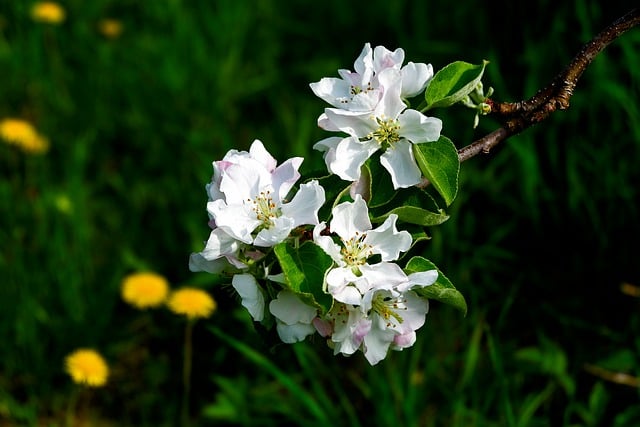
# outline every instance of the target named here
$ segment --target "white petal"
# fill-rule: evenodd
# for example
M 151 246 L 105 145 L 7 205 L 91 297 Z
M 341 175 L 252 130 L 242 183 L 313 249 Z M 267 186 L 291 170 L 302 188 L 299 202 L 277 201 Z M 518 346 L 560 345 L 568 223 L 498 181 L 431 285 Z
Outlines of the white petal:
M 438 276 L 437 270 L 429 270 L 427 271 L 417 272 L 409 274 L 407 278 L 407 282 L 402 284 L 397 287 L 398 291 L 403 292 L 412 289 L 425 287 L 433 284 L 437 280 Z
M 406 104 L 401 99 L 402 76 L 399 69 L 393 68 L 387 68 L 378 73 L 378 78 L 380 85 L 384 88 L 384 92 L 382 98 L 377 106 L 375 110 L 375 116 L 385 119 L 396 119 L 406 107 Z
M 271 175 L 263 165 L 253 159 L 248 158 L 243 160 L 243 164 L 235 164 L 231 165 L 225 170 L 220 183 L 220 190 L 225 194 L 225 198 L 228 204 L 239 204 L 258 195 L 264 186 L 271 183 Z
M 378 227 L 368 232 L 364 242 L 371 245 L 374 252 L 381 255 L 383 261 L 390 261 L 398 259 L 400 252 L 405 252 L 411 247 L 412 239 L 410 233 L 404 230 L 398 231 L 396 227 L 397 215 L 392 214 Z
M 310 86 L 315 95 L 337 108 L 343 108 L 342 105 L 344 105 L 343 101 L 350 99 L 350 86 L 349 82 L 342 79 L 334 78 L 322 78 L 319 82 L 311 83 Z
M 391 344 L 395 335 L 394 331 L 387 329 L 381 329 L 373 328 L 364 338 L 364 356 L 371 365 L 375 365 L 386 357 L 389 347 Z
M 333 260 L 335 262 L 340 266 L 344 266 L 345 264 L 341 252 L 340 246 L 336 244 L 330 236 L 326 236 L 320 235 L 318 230 L 323 231 L 326 227 L 324 221 L 314 228 L 314 242 L 324 250 Z
M 319 221 L 318 218 L 318 211 L 325 201 L 325 195 L 324 188 L 319 185 L 318 181 L 315 180 L 301 185 L 298 191 L 290 202 L 281 206 L 282 214 L 283 215 L 293 219 L 293 228 L 305 224 L 317 225 Z
M 398 48 L 393 52 L 389 50 L 383 46 L 375 46 L 373 54 L 373 62 L 374 70 L 379 73 L 381 71 L 386 68 L 397 67 L 398 69 L 404 60 L 405 54 L 403 48 Z
M 362 142 L 355 138 L 351 137 L 342 139 L 336 148 L 335 157 L 328 167 L 331 172 L 337 175 L 344 180 L 353 181 L 359 179 L 362 166 L 370 156 L 380 148 L 378 144 L 372 140 Z
M 277 167 L 273 172 L 271 176 L 271 181 L 274 193 L 278 196 L 278 201 L 283 201 L 290 190 L 300 177 L 298 170 L 303 161 L 303 157 L 295 157 L 287 160 Z
M 292 325 L 288 325 L 281 322 L 277 322 L 276 329 L 280 338 L 284 343 L 291 344 L 302 341 L 309 335 L 313 334 L 315 330 L 314 326 L 310 324 L 300 323 Z
M 359 112 L 330 108 L 326 108 L 324 113 L 331 126 L 356 138 L 361 138 L 366 136 L 377 129 L 378 125 L 375 119 L 371 112 Z
M 354 69 L 358 74 L 362 76 L 362 82 L 369 82 L 374 71 L 373 64 L 373 54 L 371 48 L 370 43 L 365 43 L 364 47 L 359 56 L 354 63 Z
M 276 159 L 271 156 L 265 148 L 263 144 L 260 140 L 255 139 L 252 144 L 249 151 L 250 155 L 261 164 L 270 172 L 274 170 L 277 163 Z
M 281 216 L 272 220 L 272 225 L 268 228 L 260 230 L 253 241 L 253 245 L 260 247 L 271 247 L 285 240 L 289 235 L 294 226 L 294 221 L 292 218 Z
M 312 320 L 317 316 L 317 309 L 306 304 L 293 292 L 287 290 L 283 290 L 278 293 L 277 297 L 270 302 L 269 307 L 271 313 L 282 322 L 288 325 L 293 325 L 297 323 L 302 323 L 311 324 Z
M 413 97 L 421 93 L 426 87 L 428 82 L 433 76 L 433 68 L 431 64 L 417 63 L 409 62 L 401 69 L 402 77 L 402 87 L 401 96 L 407 98 Z
M 358 289 L 358 288 L 350 284 L 358 279 L 351 271 L 350 267 L 337 267 L 330 270 L 326 277 L 327 286 L 327 290 L 334 298 L 337 301 L 352 305 L 360 305 L 362 300 L 362 295 Z
M 250 274 L 235 274 L 232 280 L 232 285 L 242 299 L 242 304 L 249 312 L 255 321 L 262 321 L 264 317 L 264 311 L 265 303 L 263 295 L 254 276 Z
M 370 289 L 361 289 L 362 293 L 367 293 L 364 298 L 370 300 L 373 295 L 370 294 L 382 289 L 393 291 L 393 288 L 407 281 L 407 276 L 396 263 L 382 262 L 375 264 L 367 264 L 360 266 L 360 270 L 363 276 L 369 284 Z
M 220 258 L 209 260 L 203 257 L 201 253 L 191 253 L 189 260 L 189 270 L 193 272 L 200 272 L 202 271 L 214 274 L 220 273 L 224 268 L 229 266 L 229 264 L 225 258 Z
M 218 228 L 228 234 L 232 237 L 250 245 L 253 241 L 251 234 L 260 223 L 254 216 L 249 215 L 248 209 L 243 205 L 227 205 L 224 201 L 219 199 L 207 204 L 207 210 L 212 216 Z
M 405 139 L 401 139 L 392 146 L 387 149 L 380 157 L 380 161 L 383 167 L 390 173 L 394 189 L 401 188 L 406 188 L 417 184 L 421 182 L 422 174 L 416 163 L 412 149 L 412 144 Z
M 442 128 L 442 122 L 440 119 L 432 117 L 428 117 L 416 110 L 408 109 L 403 112 L 398 118 L 400 129 L 400 135 L 414 143 L 420 143 L 430 141 L 435 141 L 439 139 Z
M 347 240 L 365 231 L 370 230 L 372 226 L 369 218 L 367 205 L 359 194 L 356 194 L 355 202 L 344 202 L 334 207 L 332 211 L 333 217 L 330 224 L 331 231 L 337 233 L 343 240 Z

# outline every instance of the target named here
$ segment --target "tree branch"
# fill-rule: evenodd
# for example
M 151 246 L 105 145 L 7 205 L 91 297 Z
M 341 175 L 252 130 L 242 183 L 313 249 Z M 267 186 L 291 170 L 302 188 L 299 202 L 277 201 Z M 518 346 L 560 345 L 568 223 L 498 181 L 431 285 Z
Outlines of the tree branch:
M 622 34 L 640 23 L 640 9 L 636 8 L 614 22 L 602 31 L 589 42 L 584 45 L 565 70 L 556 76 L 549 85 L 539 91 L 530 99 L 513 103 L 502 103 L 487 99 L 487 103 L 491 108 L 490 113 L 502 120 L 503 126 L 468 145 L 458 150 L 458 157 L 461 162 L 482 153 L 487 153 L 500 142 L 547 118 L 550 114 L 559 109 L 563 110 L 569 108 L 569 100 L 572 95 L 578 81 L 584 71 L 597 55 Z

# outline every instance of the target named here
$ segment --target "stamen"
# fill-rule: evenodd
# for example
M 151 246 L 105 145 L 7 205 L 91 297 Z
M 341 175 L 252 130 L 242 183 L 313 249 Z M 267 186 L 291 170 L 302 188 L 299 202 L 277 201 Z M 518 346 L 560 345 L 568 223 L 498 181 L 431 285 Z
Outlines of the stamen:
M 393 325 L 392 319 L 394 319 L 400 324 L 404 322 L 403 317 L 399 314 L 398 310 L 407 310 L 406 304 L 406 299 L 401 299 L 401 297 L 396 297 L 396 298 L 385 296 L 379 293 L 374 296 L 372 303 L 372 311 L 379 315 L 387 321 L 386 326 L 391 328 Z
M 365 264 L 367 259 L 373 254 L 372 246 L 363 242 L 367 233 L 359 233 L 357 232 L 355 236 L 345 242 L 343 239 L 343 246 L 341 250 L 341 253 L 345 262 L 349 265 L 354 267 Z
M 379 125 L 378 129 L 370 133 L 367 137 L 369 139 L 373 139 L 380 144 L 383 149 L 388 149 L 401 138 L 399 133 L 400 129 L 400 126 L 397 120 L 391 119 L 386 120 L 376 117 L 376 121 Z
M 278 217 L 280 213 L 275 204 L 271 195 L 271 191 L 267 190 L 268 191 L 262 191 L 254 200 L 248 199 L 249 202 L 253 203 L 253 210 L 256 215 L 256 219 L 263 224 L 259 227 L 263 229 L 270 228 L 273 224 L 273 219 Z

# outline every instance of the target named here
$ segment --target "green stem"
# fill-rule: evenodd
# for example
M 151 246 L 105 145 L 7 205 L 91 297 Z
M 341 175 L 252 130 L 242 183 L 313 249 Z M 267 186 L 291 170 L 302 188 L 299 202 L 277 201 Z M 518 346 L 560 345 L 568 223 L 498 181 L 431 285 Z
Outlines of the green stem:
M 189 319 L 186 324 L 185 330 L 184 353 L 183 376 L 183 396 L 181 412 L 182 424 L 183 427 L 189 427 L 189 405 L 190 383 L 190 379 L 192 364 L 192 333 L 195 320 Z
M 78 399 L 79 391 L 79 387 L 74 387 L 67 406 L 66 415 L 65 425 L 68 427 L 72 427 L 75 423 L 74 424 L 75 418 L 75 413 Z

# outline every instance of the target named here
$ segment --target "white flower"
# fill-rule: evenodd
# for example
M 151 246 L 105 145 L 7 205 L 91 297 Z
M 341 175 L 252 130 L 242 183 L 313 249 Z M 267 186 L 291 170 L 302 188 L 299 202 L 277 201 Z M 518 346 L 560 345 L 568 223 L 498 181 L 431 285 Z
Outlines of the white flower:
M 213 162 L 213 174 L 211 180 L 206 186 L 208 198 L 208 207 L 227 204 L 227 191 L 233 193 L 233 189 L 229 190 L 229 179 L 224 177 L 229 173 L 242 174 L 244 170 L 248 169 L 270 183 L 270 188 L 278 193 L 278 200 L 282 200 L 300 177 L 298 170 L 303 158 L 292 158 L 277 167 L 277 162 L 266 150 L 261 141 L 255 139 L 248 151 L 229 150 L 222 160 Z M 237 235 L 229 232 L 229 227 L 219 227 L 214 214 L 209 210 L 209 225 L 212 230 L 203 252 L 190 254 L 189 267 L 191 271 L 204 271 L 212 273 L 219 273 L 230 265 L 238 269 L 247 268 L 246 260 L 260 257 L 262 253 L 249 249 L 249 244 L 254 242 L 247 238 L 239 239 Z M 304 223 L 317 224 L 318 220 L 313 216 L 314 212 L 305 211 L 301 206 L 306 203 L 321 203 L 324 199 L 323 189 L 317 185 L 310 184 L 296 200 L 296 203 L 290 203 L 285 210 L 295 220 L 287 222 L 286 227 L 276 229 L 281 233 L 277 237 L 286 238 L 290 229 L 288 225 L 296 226 Z M 274 222 L 274 230 L 281 223 Z M 272 246 L 267 243 L 261 246 Z M 280 214 L 275 207 L 276 214 Z M 243 180 L 241 176 L 236 179 Z M 315 197 L 313 201 L 308 199 Z
M 378 150 L 383 150 L 380 160 L 382 165 L 390 173 L 394 188 L 404 188 L 412 186 L 420 182 L 422 176 L 413 154 L 412 145 L 437 140 L 440 136 L 442 125 L 441 120 L 433 117 L 428 117 L 415 110 L 407 109 L 400 96 L 402 81 L 401 72 L 394 68 L 385 68 L 377 77 L 385 89 L 384 94 L 374 110 L 369 112 L 357 112 L 328 107 L 318 120 L 319 126 L 326 130 L 343 132 L 349 135 L 341 139 L 328 138 L 315 144 L 314 148 L 325 152 L 325 162 L 329 170 L 345 180 L 354 181 L 359 180 L 362 164 Z
M 222 197 L 208 202 L 207 209 L 216 227 L 240 242 L 261 247 L 270 247 L 283 241 L 296 226 L 307 224 L 318 224 L 317 212 L 324 202 L 324 190 L 315 180 L 301 185 L 291 201 L 287 201 L 286 196 L 300 176 L 298 170 L 303 158 L 292 158 L 277 167 L 265 150 L 260 159 L 246 156 L 237 163 L 225 163 L 221 169 L 220 179 L 209 187 L 210 193 L 219 193 Z
M 400 293 L 394 290 L 386 290 L 373 290 L 365 294 L 361 309 L 367 313 L 371 323 L 371 328 L 368 334 L 363 338 L 363 352 L 370 364 L 374 365 L 386 357 L 389 348 L 398 335 L 398 347 L 403 348 L 413 343 L 411 337 L 414 332 L 424 324 L 426 315 L 428 311 L 428 300 L 420 297 L 412 291 Z
M 370 43 L 366 43 L 359 56 L 354 63 L 354 72 L 344 69 L 337 70 L 341 78 L 323 78 L 318 82 L 310 84 L 311 89 L 316 95 L 336 108 L 352 111 L 364 112 L 373 110 L 381 99 L 383 92 L 387 89 L 379 81 L 378 74 L 388 68 L 395 68 L 401 72 L 401 90 L 399 95 L 404 98 L 412 97 L 422 92 L 433 75 L 433 69 L 431 64 L 409 62 L 406 66 L 402 67 L 405 55 L 403 49 L 399 48 L 392 52 L 383 46 L 376 46 L 372 51 Z
M 232 285 L 241 298 L 242 300 L 242 304 L 249 312 L 254 320 L 259 322 L 263 320 L 265 303 L 263 292 L 260 288 L 254 276 L 250 274 L 237 274 L 233 276 Z
M 315 332 L 315 328 L 312 322 L 317 316 L 317 309 L 306 304 L 293 292 L 288 290 L 283 290 L 278 293 L 277 298 L 270 302 L 269 307 L 270 311 L 276 319 L 276 325 L 277 331 L 282 341 L 286 343 L 293 343 L 304 340 L 307 336 Z
M 340 353 L 347 355 L 353 354 L 357 350 L 361 350 L 371 365 L 375 365 L 386 357 L 389 349 L 400 350 L 411 346 L 415 341 L 416 335 L 415 331 L 423 325 L 428 311 L 428 300 L 420 297 L 411 289 L 428 286 L 434 283 L 437 278 L 437 270 L 415 273 L 403 277 L 404 281 L 400 284 L 369 289 L 364 295 L 360 305 L 353 305 L 336 302 L 324 320 L 332 325 L 332 329 L 324 328 L 330 334 L 335 354 Z
M 241 249 L 248 247 L 219 228 L 214 228 L 211 232 L 208 240 L 203 251 L 199 253 L 192 253 L 189 262 L 189 267 L 190 271 L 203 271 L 211 273 L 219 273 L 225 269 L 230 264 L 239 269 L 246 268 L 246 264 L 239 259 Z
M 411 235 L 406 231 L 398 231 L 396 227 L 397 216 L 393 213 L 377 229 L 372 229 L 366 204 L 359 194 L 353 202 L 343 202 L 332 209 L 333 218 L 330 223 L 330 230 L 340 238 L 340 244 L 335 243 L 331 236 L 320 235 L 326 227 L 323 222 L 314 228 L 314 240 L 333 260 L 338 265 L 330 270 L 326 276 L 327 290 L 336 300 L 353 305 L 359 305 L 363 294 L 373 288 L 390 287 L 406 282 L 407 278 L 398 265 L 390 262 L 396 260 L 400 253 L 408 250 L 412 242 Z M 381 262 L 369 265 L 368 259 L 374 255 L 379 255 Z

